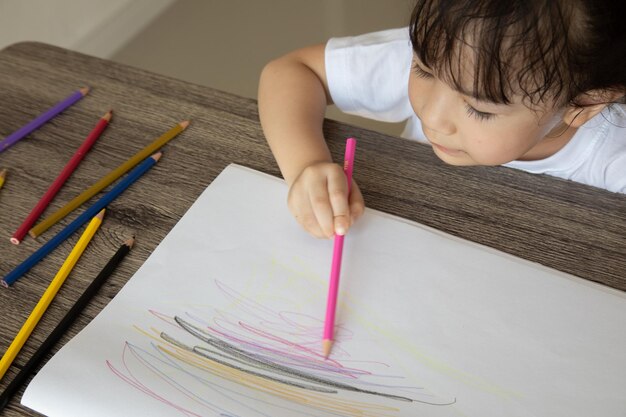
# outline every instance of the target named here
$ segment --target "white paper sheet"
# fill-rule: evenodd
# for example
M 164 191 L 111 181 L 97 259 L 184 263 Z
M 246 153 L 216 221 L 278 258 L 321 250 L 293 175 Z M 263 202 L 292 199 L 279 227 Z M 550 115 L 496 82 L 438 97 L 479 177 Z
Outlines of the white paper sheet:
M 303 232 L 286 209 L 286 186 L 278 179 L 232 164 L 210 185 L 117 296 L 84 330 L 58 352 L 34 379 L 22 399 L 24 405 L 50 416 L 339 416 L 548 416 L 553 417 L 626 416 L 626 297 L 622 293 L 369 209 L 346 237 L 337 320 L 337 338 L 330 360 L 321 358 L 321 340 L 333 241 L 315 240 Z

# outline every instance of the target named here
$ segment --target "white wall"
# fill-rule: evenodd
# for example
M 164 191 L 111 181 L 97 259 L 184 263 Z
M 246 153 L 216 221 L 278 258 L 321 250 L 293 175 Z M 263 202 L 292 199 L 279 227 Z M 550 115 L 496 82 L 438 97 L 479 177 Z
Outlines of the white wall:
M 175 1 L 173 0 L 0 0 L 0 48 L 22 41 L 40 41 L 97 56 L 107 58 L 112 56 L 131 39 L 138 34 L 156 17 Z
M 351 35 L 407 25 L 414 0 L 178 0 L 113 56 L 113 60 L 159 73 L 253 98 L 257 96 L 258 79 L 262 68 L 270 60 L 296 48 L 326 41 L 329 37 Z M 342 114 L 330 106 L 327 117 L 396 135 L 400 134 L 402 125 L 376 122 Z

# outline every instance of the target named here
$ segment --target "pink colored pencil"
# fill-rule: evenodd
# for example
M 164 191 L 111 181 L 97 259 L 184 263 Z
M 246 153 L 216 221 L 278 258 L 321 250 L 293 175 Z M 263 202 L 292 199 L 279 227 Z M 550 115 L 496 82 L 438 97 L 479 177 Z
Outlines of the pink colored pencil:
M 340 276 L 344 236 L 335 234 L 328 295 L 322 345 L 324 357 L 328 359 L 333 343 L 334 337 L 335 315 Z M 344 170 L 347 180 L 349 195 L 351 186 L 356 144 L 356 139 L 352 138 L 348 138 L 346 142 L 346 146 L 344 162 Z
M 112 115 L 112 109 L 101 118 L 82 144 L 77 150 L 40 200 L 13 235 L 10 240 L 12 244 L 19 244 L 35 222 L 40 216 L 69 177 L 74 171 L 99 137 L 108 125 Z

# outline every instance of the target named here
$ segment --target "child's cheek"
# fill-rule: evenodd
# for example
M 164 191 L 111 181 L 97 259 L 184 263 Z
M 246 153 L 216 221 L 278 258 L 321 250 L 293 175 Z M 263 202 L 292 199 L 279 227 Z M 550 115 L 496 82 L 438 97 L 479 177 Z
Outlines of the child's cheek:
M 478 165 L 482 165 L 491 166 L 504 164 L 512 161 L 518 158 L 526 152 L 519 148 L 515 143 L 508 142 L 504 139 L 493 140 L 486 138 L 475 138 L 468 142 L 465 151 L 472 160 Z

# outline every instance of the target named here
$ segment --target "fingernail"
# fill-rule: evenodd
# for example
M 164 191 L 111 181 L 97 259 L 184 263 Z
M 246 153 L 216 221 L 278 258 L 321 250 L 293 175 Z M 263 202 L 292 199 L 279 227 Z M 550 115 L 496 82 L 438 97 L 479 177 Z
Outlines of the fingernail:
M 336 234 L 339 235 L 345 235 L 346 232 L 345 227 L 341 226 L 338 226 L 335 231 Z

